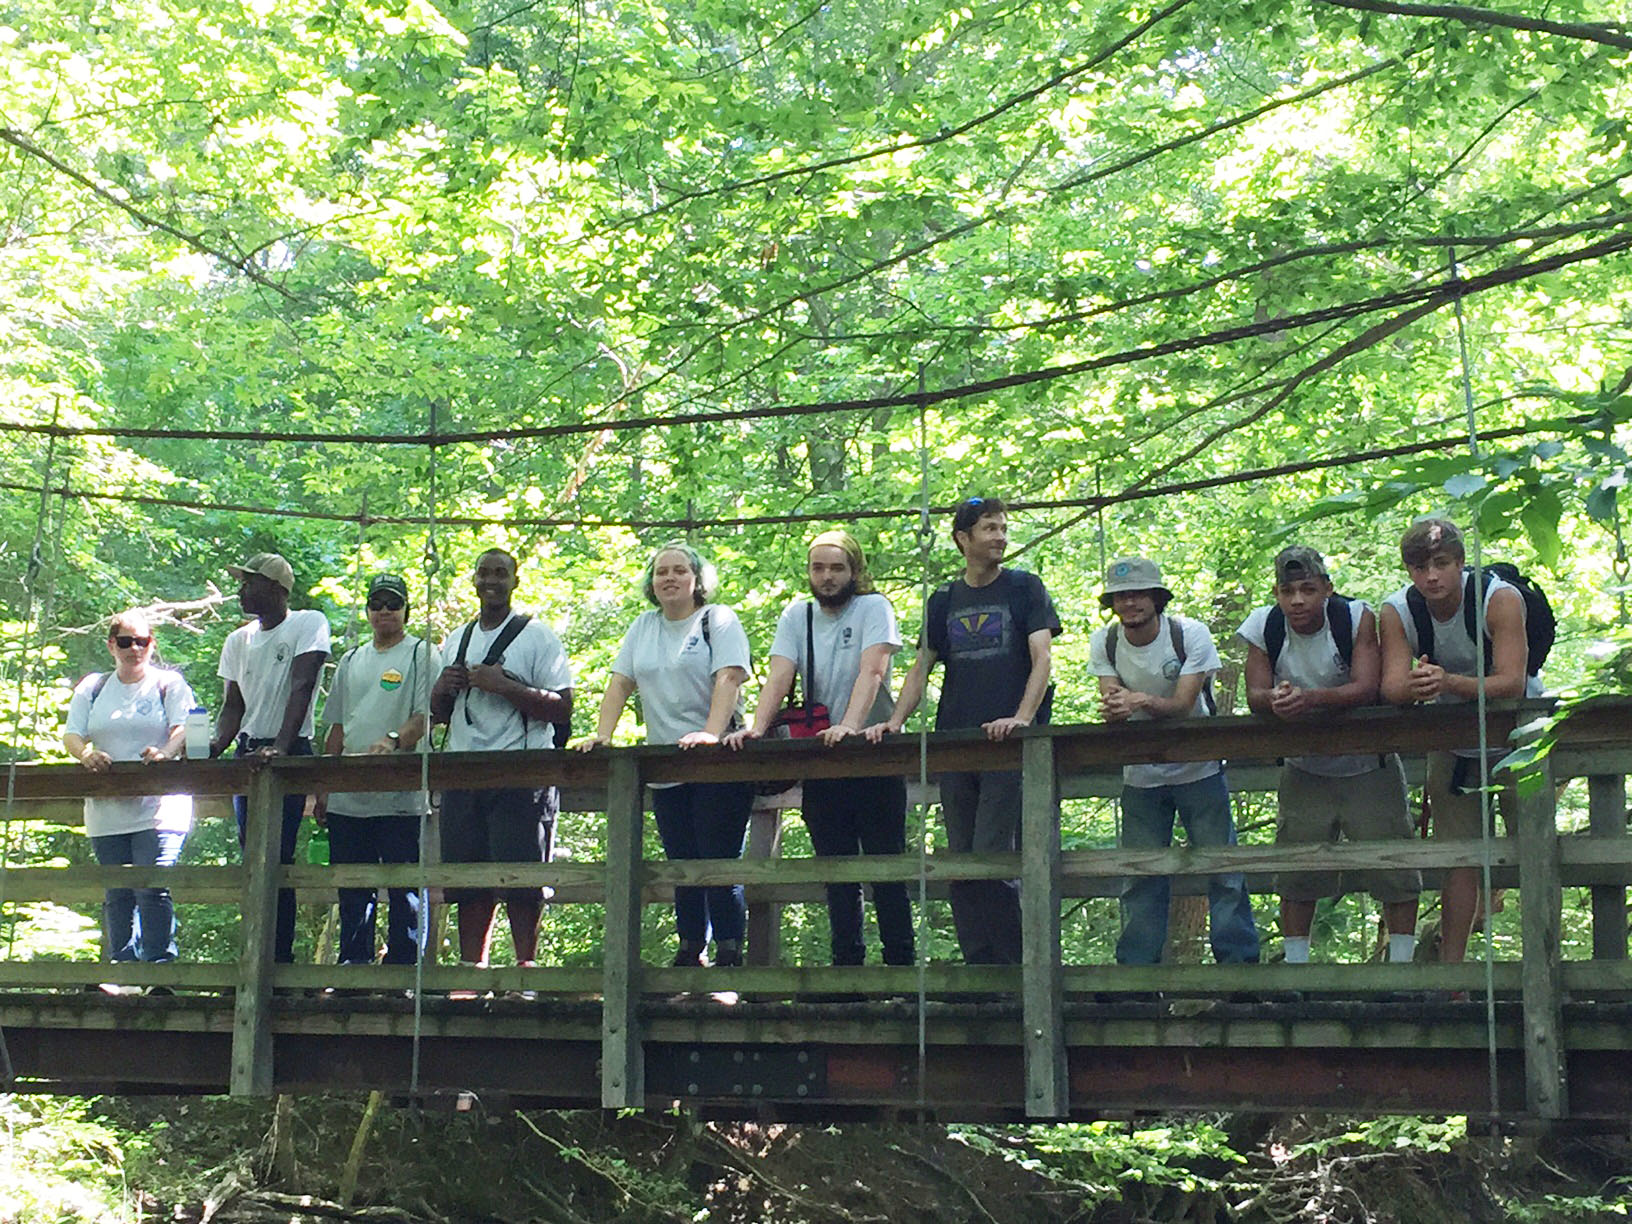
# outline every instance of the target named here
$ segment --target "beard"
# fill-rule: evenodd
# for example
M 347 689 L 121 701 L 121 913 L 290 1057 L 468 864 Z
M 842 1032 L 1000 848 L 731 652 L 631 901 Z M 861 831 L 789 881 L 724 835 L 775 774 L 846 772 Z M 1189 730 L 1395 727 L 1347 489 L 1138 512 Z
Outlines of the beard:
M 833 594 L 824 594 L 812 589 L 811 594 L 818 604 L 827 609 L 841 608 L 855 596 L 857 589 L 857 582 L 853 579 Z

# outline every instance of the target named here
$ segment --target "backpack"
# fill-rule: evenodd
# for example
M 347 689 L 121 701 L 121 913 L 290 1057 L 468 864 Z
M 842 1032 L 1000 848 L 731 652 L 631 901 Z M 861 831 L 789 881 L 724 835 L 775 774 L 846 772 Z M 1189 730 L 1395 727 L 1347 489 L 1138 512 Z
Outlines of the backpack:
M 1163 615 L 1168 624 L 1171 644 L 1181 668 L 1187 657 L 1182 627 L 1177 619 Z M 1108 660 L 1114 671 L 1116 667 L 1116 655 L 1120 625 L 1112 624 L 1107 629 L 1105 643 Z M 1210 674 L 1203 683 L 1202 695 L 1209 714 L 1216 714 L 1217 708 L 1212 686 L 1212 679 Z
M 1344 667 L 1351 667 L 1354 642 L 1354 626 L 1350 597 L 1335 594 L 1327 598 L 1325 610 L 1327 620 Z M 1278 604 L 1271 607 L 1264 626 L 1265 648 L 1273 671 L 1286 641 L 1286 617 Z
M 1475 595 L 1475 570 L 1466 567 L 1462 603 L 1464 626 L 1470 640 L 1476 636 L 1476 599 L 1484 596 L 1493 575 L 1517 589 L 1524 603 L 1527 656 L 1526 672 L 1527 676 L 1538 676 L 1556 639 L 1556 617 L 1543 589 L 1509 562 L 1495 562 L 1482 565 L 1483 586 Z M 1406 589 L 1406 599 L 1416 633 L 1418 653 L 1434 661 L 1434 637 L 1433 620 L 1424 596 L 1412 585 Z M 1483 640 L 1485 672 L 1489 673 L 1493 665 L 1493 647 L 1488 631 Z
M 490 645 L 486 656 L 482 661 L 481 666 L 492 666 L 500 663 L 507 649 L 533 618 L 528 614 L 514 614 Z M 571 723 L 570 718 L 564 721 L 551 724 L 553 743 L 556 748 L 563 748 L 571 737 Z M 460 641 L 455 661 L 456 665 L 465 665 L 468 648 L 477 622 L 471 621 L 465 628 Z M 523 726 L 523 739 L 525 743 L 528 720 L 525 713 L 518 710 Z M 467 724 L 471 723 L 467 697 L 463 707 Z
M 157 674 L 161 703 L 167 703 L 172 681 L 178 677 L 178 673 L 168 668 L 157 668 L 153 668 Z M 97 699 L 115 673 L 111 672 L 100 673 L 89 694 L 88 709 L 94 706 Z

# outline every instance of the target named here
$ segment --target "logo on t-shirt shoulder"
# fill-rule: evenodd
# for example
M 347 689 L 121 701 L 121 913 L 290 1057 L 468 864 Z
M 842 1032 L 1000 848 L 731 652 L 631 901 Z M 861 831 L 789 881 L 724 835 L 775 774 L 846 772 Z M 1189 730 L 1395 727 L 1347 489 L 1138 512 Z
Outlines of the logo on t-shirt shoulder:
M 275 644 L 273 657 L 276 663 L 280 665 L 284 664 L 288 661 L 289 655 L 289 647 L 287 643 L 280 641 Z
M 1165 680 L 1176 681 L 1181 673 L 1183 664 L 1178 658 L 1168 658 L 1162 665 L 1162 675 Z
M 379 684 L 382 689 L 388 691 L 393 691 L 399 688 L 404 680 L 401 672 L 394 668 L 388 668 L 381 673 Z

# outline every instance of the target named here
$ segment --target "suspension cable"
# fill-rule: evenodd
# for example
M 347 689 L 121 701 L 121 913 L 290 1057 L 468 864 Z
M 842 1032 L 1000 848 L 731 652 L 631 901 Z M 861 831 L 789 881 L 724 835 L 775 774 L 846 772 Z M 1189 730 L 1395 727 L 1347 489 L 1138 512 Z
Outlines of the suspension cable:
M 426 958 L 431 939 L 431 919 L 428 878 L 430 811 L 429 767 L 432 725 L 428 704 L 424 714 L 424 728 L 417 744 L 420 761 L 420 805 L 422 809 L 419 833 L 418 935 L 415 965 L 409 1096 L 417 1104 L 419 1093 L 423 1008 L 423 977 Z M 422 557 L 425 586 L 424 610 L 426 634 L 424 642 L 426 659 L 434 648 L 434 635 L 430 619 L 436 578 L 440 563 L 436 534 L 436 504 L 437 447 L 431 446 L 428 452 L 427 488 L 427 529 Z M 435 435 L 437 406 L 434 400 L 429 405 L 428 431 Z
M 1475 665 L 1478 748 L 1480 765 L 1481 895 L 1484 924 L 1483 952 L 1488 1096 L 1493 1131 L 1499 1122 L 1500 1110 L 1494 983 L 1494 943 L 1492 927 L 1492 805 L 1488 716 L 1487 680 L 1484 646 L 1486 635 L 1486 597 L 1481 535 L 1476 514 L 1470 520 L 1468 536 L 1472 543 L 1475 630 L 1473 646 Z M 1458 293 L 1453 302 L 1470 457 L 1476 461 L 1481 457 L 1462 298 Z M 1448 247 L 1448 274 L 1453 283 L 1460 279 L 1455 246 Z
M 918 866 L 917 890 L 918 910 L 916 950 L 917 986 L 917 1102 L 921 1110 L 927 1107 L 927 979 L 929 928 L 927 897 L 928 848 L 928 722 L 920 698 L 917 824 Z M 920 606 L 927 614 L 934 530 L 931 518 L 929 485 L 930 463 L 927 430 L 927 401 L 921 399 L 919 405 L 920 504 L 917 537 L 920 566 Z M 919 628 L 920 651 L 928 639 L 928 623 Z M 918 385 L 921 394 L 924 387 L 924 367 L 919 364 Z

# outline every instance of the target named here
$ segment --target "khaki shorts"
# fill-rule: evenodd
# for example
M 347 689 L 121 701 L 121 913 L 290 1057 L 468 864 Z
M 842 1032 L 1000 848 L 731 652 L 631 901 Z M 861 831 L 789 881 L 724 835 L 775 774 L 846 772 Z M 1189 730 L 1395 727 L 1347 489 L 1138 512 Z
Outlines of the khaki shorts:
M 1333 843 L 1345 838 L 1351 842 L 1409 840 L 1413 835 L 1404 774 L 1398 756 L 1388 755 L 1378 767 L 1356 776 L 1332 777 L 1313 774 L 1289 764 L 1283 766 L 1278 792 L 1277 844 Z M 1352 891 L 1369 891 L 1380 903 L 1389 904 L 1414 899 L 1421 890 L 1421 873 L 1412 869 L 1383 869 L 1370 871 L 1281 873 L 1276 882 L 1284 899 L 1307 902 Z
M 1433 837 L 1451 840 L 1479 840 L 1481 836 L 1481 806 L 1479 761 L 1477 757 L 1460 758 L 1449 752 L 1428 753 L 1425 792 L 1431 813 Z M 1495 807 L 1500 810 L 1506 836 L 1514 836 L 1514 791 L 1510 782 L 1497 791 Z M 1466 775 L 1463 785 L 1464 793 L 1454 793 L 1453 780 L 1459 761 Z

